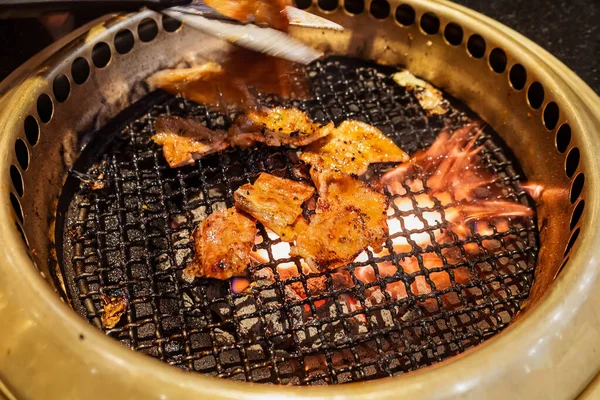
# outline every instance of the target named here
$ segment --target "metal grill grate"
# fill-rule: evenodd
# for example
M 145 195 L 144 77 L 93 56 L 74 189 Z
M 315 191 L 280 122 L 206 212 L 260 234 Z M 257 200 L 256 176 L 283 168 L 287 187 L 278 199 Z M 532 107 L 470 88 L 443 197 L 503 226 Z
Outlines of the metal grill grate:
M 413 232 L 407 227 L 398 235 L 429 234 L 430 244 L 420 247 L 412 241 L 412 250 L 398 254 L 387 240 L 388 254 L 379 258 L 372 254 L 350 265 L 344 279 L 332 271 L 282 280 L 277 268 L 280 263 L 300 263 L 294 259 L 275 259 L 279 241 L 271 239 L 259 223 L 261 239 L 256 248 L 265 250 L 270 261 L 251 267 L 251 281 L 255 282 L 250 292 L 232 293 L 228 282 L 182 278 L 182 272 L 192 255 L 191 232 L 199 221 L 216 209 L 233 206 L 233 193 L 240 185 L 252 181 L 263 171 L 293 179 L 304 179 L 307 170 L 288 149 L 260 147 L 246 150 L 232 150 L 200 160 L 192 167 L 169 169 L 159 148 L 150 141 L 155 117 L 165 113 L 196 117 L 214 129 L 227 129 L 231 117 L 208 111 L 205 107 L 157 92 L 127 112 L 125 128 L 116 130 L 110 142 L 94 149 L 93 141 L 84 152 L 102 160 L 76 174 L 77 179 L 103 177 L 104 188 L 93 191 L 88 183 L 79 181 L 73 193 L 68 193 L 68 213 L 64 223 L 62 271 L 73 307 L 98 326 L 102 305 L 99 295 L 126 296 L 130 306 L 118 325 L 105 332 L 125 345 L 185 369 L 236 380 L 289 384 L 324 384 L 366 380 L 408 372 L 441 361 L 483 341 L 509 325 L 531 289 L 537 254 L 537 230 L 533 218 L 510 221 L 510 230 L 483 235 L 475 233 L 465 241 L 438 242 L 432 233 L 448 226 L 441 203 L 429 195 L 426 188 L 404 185 L 406 193 L 393 199 L 409 199 L 415 209 L 406 210 L 394 206 L 392 218 L 411 216 L 423 224 Z M 292 104 L 309 112 L 315 119 L 339 122 L 352 117 L 379 127 L 409 153 L 429 145 L 444 125 L 459 126 L 468 116 L 455 109 L 444 117 L 427 118 L 413 96 L 388 78 L 393 69 L 346 58 L 330 58 L 309 67 L 316 99 Z M 511 157 L 494 133 L 485 133 L 484 165 L 493 172 L 503 197 L 525 202 L 528 199 L 516 183 L 521 177 Z M 432 288 L 431 273 L 447 273 L 451 286 L 416 296 L 410 287 L 420 275 Z M 467 244 L 479 248 L 478 257 L 464 257 L 456 264 L 445 257 L 451 251 L 464 255 Z M 357 278 L 358 268 L 372 266 L 376 279 L 368 284 Z M 441 268 L 428 271 L 422 263 L 429 253 L 444 261 Z M 386 287 L 401 281 L 408 296 L 394 299 Z M 458 283 L 453 277 L 458 268 L 468 268 L 472 276 L 470 283 Z M 378 270 L 382 262 L 391 262 L 400 272 L 386 277 Z M 433 226 L 423 217 L 426 212 L 439 212 L 440 221 Z M 419 263 L 418 272 L 404 273 L 402 268 L 408 262 Z M 313 283 L 325 280 L 326 290 L 316 291 Z M 278 99 L 266 98 L 264 104 L 276 104 Z M 489 250 L 488 242 L 496 243 L 494 252 Z M 422 197 L 431 199 L 424 207 Z

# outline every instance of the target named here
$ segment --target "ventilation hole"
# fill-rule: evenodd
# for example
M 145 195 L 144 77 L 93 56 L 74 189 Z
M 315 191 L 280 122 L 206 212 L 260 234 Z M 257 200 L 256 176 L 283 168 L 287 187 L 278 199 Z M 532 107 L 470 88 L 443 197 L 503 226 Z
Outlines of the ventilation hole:
M 464 35 L 463 30 L 460 25 L 450 22 L 452 23 L 447 24 L 444 31 L 444 36 L 447 42 L 452 45 L 456 46 L 461 44 L 463 40 Z
M 390 3 L 386 0 L 373 0 L 370 6 L 370 12 L 372 16 L 378 19 L 384 19 L 388 17 L 390 13 Z
M 364 10 L 365 5 L 363 0 L 345 0 L 344 2 L 344 6 L 347 12 L 351 13 L 352 14 L 361 14 Z
M 509 74 L 509 78 L 511 86 L 516 90 L 522 90 L 526 83 L 527 78 L 527 74 L 525 68 L 520 64 L 515 64 L 511 69 Z
M 21 236 L 24 242 L 28 247 L 29 245 L 23 230 L 21 226 L 16 222 L 15 221 L 15 225 L 20 233 Z
M 533 82 L 530 86 L 527 93 L 529 104 L 532 108 L 536 109 L 540 108 L 543 102 L 544 98 L 544 90 L 542 85 L 538 82 Z
M 570 178 L 574 175 L 578 167 L 578 166 L 580 159 L 580 152 L 578 148 L 574 147 L 568 154 L 566 159 L 565 168 L 566 175 Z
M 502 73 L 506 70 L 507 62 L 507 55 L 503 50 L 499 48 L 494 48 L 490 53 L 489 58 L 489 62 L 490 66 L 494 71 L 498 73 Z
M 71 72 L 73 79 L 76 84 L 82 84 L 88 79 L 90 72 L 90 67 L 88 61 L 85 59 L 80 57 L 75 59 L 72 65 Z
M 548 130 L 553 130 L 556 126 L 558 122 L 559 116 L 559 108 L 555 102 L 551 102 L 546 105 L 543 116 L 543 120 L 545 125 Z
M 440 20 L 435 14 L 431 13 L 425 13 L 420 20 L 420 25 L 422 30 L 426 33 L 430 35 L 436 34 L 439 30 L 440 26 Z
M 116 51 L 120 54 L 125 54 L 129 52 L 133 48 L 134 44 L 134 38 L 133 33 L 129 30 L 125 29 L 117 33 L 115 37 L 114 44 Z
M 295 3 L 297 8 L 302 9 L 306 9 L 310 7 L 312 3 L 312 0 L 296 0 Z
M 572 184 L 570 198 L 572 204 L 576 203 L 575 202 L 582 192 L 585 181 L 585 177 L 583 173 L 579 173 L 575 179 Z
M 107 44 L 103 42 L 98 42 L 94 47 L 92 51 L 92 60 L 94 64 L 97 68 L 103 68 L 109 63 L 111 56 L 111 52 L 110 48 Z
M 338 1 L 336 0 L 318 0 L 318 4 L 321 9 L 325 11 L 334 11 L 338 6 Z
M 482 36 L 477 34 L 473 34 L 469 39 L 467 43 L 467 49 L 470 55 L 475 58 L 481 58 L 484 56 L 486 49 L 486 43 Z
M 55 99 L 60 103 L 66 101 L 70 93 L 70 83 L 68 77 L 63 74 L 57 76 L 54 80 L 53 85 L 53 91 Z
M 581 217 L 585 207 L 585 200 L 581 200 L 577 205 L 571 217 L 570 226 L 570 231 L 571 229 L 572 231 L 579 221 Z
M 21 167 L 24 171 L 28 169 L 29 163 L 29 151 L 25 143 L 22 139 L 17 139 L 15 145 L 15 151 L 17 159 Z
M 25 118 L 24 125 L 24 131 L 27 139 L 32 146 L 38 143 L 39 137 L 39 126 L 36 120 L 33 116 L 30 115 Z
M 23 181 L 21 174 L 17 167 L 13 165 L 11 165 L 10 170 L 11 179 L 13 183 L 13 185 L 19 196 L 22 197 L 24 192 Z
M 162 21 L 163 29 L 168 32 L 174 32 L 178 30 L 182 25 L 182 23 L 178 20 L 171 17 L 167 15 L 163 15 L 162 17 Z M 310 6 L 310 1 L 309 4 Z
M 416 15 L 414 9 L 410 5 L 404 4 L 397 7 L 395 14 L 395 18 L 400 25 L 404 26 L 409 26 L 415 23 Z
M 22 209 L 20 204 L 16 196 L 12 193 L 10 193 L 10 200 L 16 215 L 21 222 L 23 222 L 24 221 Z
M 564 153 L 567 149 L 570 143 L 571 137 L 571 127 L 567 124 L 563 124 L 558 130 L 556 136 L 556 148 L 560 153 Z
M 41 94 L 37 101 L 37 107 L 38 115 L 41 121 L 45 123 L 49 122 L 52 116 L 53 110 L 53 104 L 51 98 L 46 94 Z
M 149 42 L 153 40 L 158 34 L 158 25 L 153 19 L 147 18 L 140 23 L 138 29 L 138 34 L 140 38 L 143 42 Z
M 578 228 L 573 232 L 565 250 L 564 255 L 567 255 L 575 243 L 578 237 L 580 232 L 580 228 Z

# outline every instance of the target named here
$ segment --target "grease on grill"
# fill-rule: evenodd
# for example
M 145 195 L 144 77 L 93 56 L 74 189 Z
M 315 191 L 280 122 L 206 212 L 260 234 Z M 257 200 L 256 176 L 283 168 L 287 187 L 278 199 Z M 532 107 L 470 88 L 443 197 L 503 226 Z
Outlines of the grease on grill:
M 198 160 L 196 165 L 170 170 L 158 147 L 150 142 L 152 121 L 164 113 L 202 119 L 210 129 L 229 129 L 230 118 L 179 98 L 170 98 L 130 123 L 106 152 L 105 189 L 94 191 L 82 184 L 73 198 L 66 232 L 77 228 L 83 235 L 63 238 L 73 257 L 63 261 L 67 272 L 75 262 L 80 266 L 68 288 L 74 301 L 93 303 L 95 309 L 83 313 L 92 322 L 102 311 L 101 292 L 114 297 L 124 293 L 129 301 L 128 322 L 104 331 L 125 345 L 179 367 L 209 375 L 245 381 L 288 384 L 323 384 L 359 381 L 400 374 L 439 362 L 478 344 L 505 328 L 513 319 L 530 292 L 537 255 L 537 231 L 532 217 L 518 218 L 501 227 L 469 225 L 473 233 L 465 238 L 450 235 L 450 240 L 440 244 L 433 233 L 449 226 L 443 210 L 453 205 L 453 199 L 439 199 L 427 192 L 426 176 L 421 186 L 404 184 L 390 201 L 411 207 L 392 207 L 392 218 L 414 222 L 394 234 L 408 239 L 416 233 L 430 239 L 418 247 L 408 242 L 396 251 L 388 239 L 385 256 L 368 251 L 342 271 L 305 272 L 303 264 L 286 254 L 290 247 L 260 226 L 256 249 L 266 256 L 265 262 L 250 268 L 250 287 L 232 291 L 229 281 L 183 279 L 182 272 L 193 256 L 191 234 L 198 222 L 214 211 L 233 206 L 233 192 L 244 184 L 252 182 L 263 172 L 295 180 L 309 178 L 308 170 L 289 149 L 260 146 L 250 149 L 232 149 Z M 316 100 L 284 103 L 307 111 L 317 121 L 358 119 L 377 127 L 410 154 L 431 144 L 443 126 L 461 126 L 466 115 L 454 109 L 441 116 L 427 116 L 414 96 L 389 78 L 395 70 L 341 57 L 315 63 L 309 69 Z M 495 177 L 494 184 L 506 200 L 517 201 L 527 197 L 518 184 L 518 168 L 492 132 L 481 134 L 482 161 Z M 261 99 L 267 107 L 282 104 L 275 96 Z M 474 257 L 464 258 L 465 245 L 479 248 Z M 429 271 L 423 261 L 435 258 L 439 268 Z M 368 173 L 377 176 L 386 169 L 379 165 Z M 430 225 L 430 213 L 440 214 Z M 495 251 L 486 248 L 493 241 Z

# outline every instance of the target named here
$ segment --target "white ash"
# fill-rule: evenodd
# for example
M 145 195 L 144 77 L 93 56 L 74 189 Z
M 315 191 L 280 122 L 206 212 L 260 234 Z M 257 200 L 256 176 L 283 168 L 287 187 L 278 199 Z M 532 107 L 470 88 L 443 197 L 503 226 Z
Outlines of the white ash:
M 217 345 L 221 346 L 234 344 L 235 343 L 235 339 L 233 335 L 219 328 L 215 328 L 213 331 L 215 336 L 215 341 Z

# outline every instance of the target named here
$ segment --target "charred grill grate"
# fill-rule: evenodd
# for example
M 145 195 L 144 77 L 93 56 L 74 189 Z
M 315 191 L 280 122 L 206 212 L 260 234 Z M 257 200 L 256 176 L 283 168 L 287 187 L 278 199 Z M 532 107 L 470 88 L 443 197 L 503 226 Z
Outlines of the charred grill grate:
M 75 309 L 99 327 L 102 308 L 101 295 L 126 296 L 129 306 L 119 324 L 105 332 L 125 345 L 185 369 L 237 380 L 289 384 L 324 384 L 366 380 L 408 372 L 440 361 L 482 342 L 509 325 L 530 292 L 537 256 L 537 230 L 533 218 L 513 220 L 508 231 L 494 230 L 490 235 L 473 234 L 466 240 L 438 243 L 432 232 L 447 228 L 443 205 L 434 198 L 424 207 L 421 200 L 429 195 L 427 189 L 404 184 L 405 194 L 394 198 L 411 200 L 413 210 L 394 208 L 390 218 L 411 216 L 422 224 L 412 232 L 407 226 L 398 236 L 424 232 L 431 240 L 425 247 L 413 242 L 410 252 L 396 253 L 388 239 L 388 254 L 379 259 L 373 253 L 348 267 L 350 274 L 342 276 L 331 271 L 283 280 L 276 265 L 299 262 L 294 259 L 276 259 L 279 241 L 271 239 L 261 226 L 257 249 L 266 251 L 269 261 L 251 268 L 251 292 L 232 293 L 229 282 L 183 279 L 182 272 L 192 255 L 190 236 L 197 222 L 216 209 L 233 206 L 233 193 L 240 185 L 252 181 L 263 171 L 294 179 L 306 179 L 307 170 L 289 150 L 262 147 L 246 150 L 231 150 L 198 161 L 196 166 L 171 170 L 158 147 L 150 142 L 155 118 L 164 113 L 198 117 L 211 128 L 227 128 L 231 118 L 178 98 L 157 92 L 125 113 L 124 129 L 114 125 L 114 136 L 107 145 L 89 144 L 81 158 L 102 160 L 71 175 L 78 179 L 73 191 L 65 187 L 68 210 L 64 221 L 57 224 L 63 238 L 61 267 L 69 299 Z M 350 118 L 363 120 L 380 128 L 410 154 L 430 144 L 444 125 L 458 126 L 467 116 L 456 109 L 443 117 L 427 118 L 413 96 L 388 78 L 392 69 L 343 58 L 332 58 L 309 67 L 316 100 L 294 104 L 309 111 L 316 119 L 340 121 Z M 496 136 L 487 132 L 481 139 L 486 145 L 483 163 L 494 175 L 503 197 L 527 202 L 526 196 L 516 183 L 521 178 L 516 165 Z M 410 287 L 420 275 L 433 289 L 432 273 L 447 273 L 451 286 L 416 295 Z M 453 264 L 446 259 L 448 250 L 465 254 L 465 245 L 478 246 L 479 254 Z M 428 271 L 422 263 L 428 253 L 442 260 L 444 266 Z M 375 279 L 366 283 L 357 278 L 359 267 L 372 266 Z M 380 273 L 378 265 L 387 260 L 401 271 L 389 277 Z M 387 287 L 400 281 L 408 295 L 393 299 Z M 456 282 L 454 272 L 465 267 L 474 275 L 468 283 Z M 441 220 L 433 226 L 423 217 L 425 212 L 438 212 Z M 409 262 L 418 263 L 418 272 L 403 273 L 402 266 Z M 103 187 L 93 189 L 91 181 L 99 177 Z M 326 281 L 326 290 L 314 290 L 318 281 Z M 265 99 L 266 104 L 278 102 L 274 99 Z M 495 243 L 493 252 L 486 243 Z

